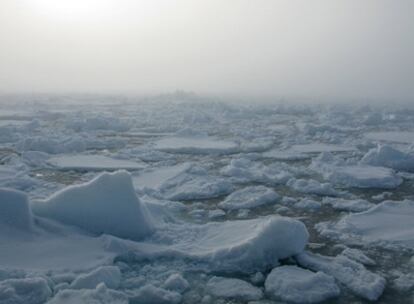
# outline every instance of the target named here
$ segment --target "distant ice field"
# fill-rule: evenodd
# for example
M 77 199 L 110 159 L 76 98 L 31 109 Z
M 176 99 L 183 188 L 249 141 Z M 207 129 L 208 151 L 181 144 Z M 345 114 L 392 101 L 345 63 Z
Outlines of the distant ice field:
M 172 303 L 195 304 L 230 303 L 241 304 L 296 303 L 412 303 L 414 292 L 414 131 L 414 112 L 409 106 L 392 106 L 232 103 L 173 94 L 144 100 L 114 97 L 90 96 L 81 100 L 79 96 L 56 97 L 52 100 L 41 96 L 34 100 L 13 97 L 0 107 L 0 304 L 50 303 Z

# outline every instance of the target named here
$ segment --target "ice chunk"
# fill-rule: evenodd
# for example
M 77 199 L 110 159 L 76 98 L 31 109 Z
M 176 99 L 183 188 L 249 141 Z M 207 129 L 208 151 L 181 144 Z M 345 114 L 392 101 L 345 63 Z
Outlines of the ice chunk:
M 362 188 L 375 188 L 390 189 L 398 187 L 402 183 L 402 179 L 394 173 L 391 169 L 360 164 L 347 164 L 341 159 L 335 157 L 329 153 L 323 153 L 313 160 L 310 168 L 322 174 L 324 178 L 332 183 L 340 186 Z
M 236 143 L 231 141 L 221 140 L 215 138 L 204 136 L 185 136 L 179 137 L 173 137 L 163 138 L 155 142 L 153 147 L 154 149 L 169 152 L 179 153 L 198 154 L 226 154 L 238 152 L 237 151 L 239 147 Z
M 361 238 L 364 242 L 375 243 L 386 245 L 399 245 L 411 248 L 414 248 L 414 227 L 412 224 L 414 221 L 414 202 L 406 200 L 401 202 L 386 201 L 364 212 L 348 215 L 344 217 L 338 222 L 329 227 L 319 226 L 323 234 L 329 235 L 331 229 L 343 236 Z
M 222 271 L 238 271 L 242 272 L 251 271 L 260 271 L 268 267 L 273 267 L 278 264 L 278 260 L 286 258 L 302 252 L 308 240 L 309 235 L 304 224 L 296 220 L 277 216 L 249 220 L 245 220 L 220 222 L 215 222 L 193 227 L 192 228 L 196 234 L 180 243 L 174 247 L 189 256 L 204 261 L 208 261 L 211 269 L 218 269 Z
M 240 158 L 236 159 L 232 159 L 229 165 L 225 167 L 221 170 L 221 174 L 232 177 L 235 181 L 241 183 L 258 182 L 273 185 L 283 184 L 287 182 L 292 176 L 290 173 L 274 165 L 266 166 L 258 162 L 253 162 L 246 158 Z
M 0 281 L 0 303 L 5 304 L 42 304 L 46 302 L 48 298 L 53 294 L 45 278 L 37 277 L 32 277 L 34 278 L 11 279 Z
M 281 198 L 276 192 L 271 189 L 264 186 L 250 186 L 234 192 L 225 198 L 226 199 L 217 205 L 221 208 L 230 210 L 237 209 L 248 209 L 257 207 L 263 205 L 277 202 Z
M 183 163 L 185 164 L 180 164 L 173 166 L 157 168 L 149 170 L 142 172 L 138 175 L 133 177 L 133 183 L 136 188 L 143 188 L 145 187 L 153 189 L 159 189 L 163 183 L 172 178 L 190 169 L 191 165 L 188 163 Z
M 361 199 L 347 199 L 337 198 L 325 197 L 327 198 L 323 198 L 323 203 L 331 205 L 334 209 L 341 211 L 359 212 L 366 211 L 376 205 L 374 204 L 369 202 L 369 201 Z
M 138 304 L 142 303 L 151 304 L 177 304 L 181 302 L 182 298 L 181 294 L 173 291 L 169 291 L 162 288 L 156 287 L 152 285 L 148 284 L 140 288 L 136 293 L 136 294 L 130 297 L 130 304 Z
M 32 226 L 33 222 L 31 212 L 26 194 L 22 192 L 10 189 L 0 188 L 0 229 L 5 229 L 11 228 L 26 231 L 32 230 Z
M 218 197 L 225 195 L 233 191 L 234 187 L 230 182 L 222 178 L 211 176 L 202 168 L 194 167 L 188 172 L 184 172 L 170 179 L 163 183 L 160 189 L 160 192 L 163 197 L 170 200 L 189 200 L 206 199 Z
M 296 266 L 283 266 L 274 268 L 267 277 L 265 283 L 265 289 L 267 294 L 272 298 L 276 300 L 281 300 L 293 303 L 317 303 L 339 295 L 340 294 L 340 290 L 333 277 L 322 272 L 315 273 L 305 269 L 300 268 Z
M 182 293 L 190 287 L 190 286 L 188 282 L 181 274 L 177 273 L 170 275 L 164 283 L 163 286 L 165 289 L 178 292 L 178 293 Z
M 344 146 L 331 144 L 317 143 L 312 143 L 308 144 L 294 145 L 289 149 L 292 151 L 298 153 L 311 153 L 330 152 L 343 152 L 356 151 L 355 147 L 349 146 Z
M 101 283 L 94 289 L 89 289 L 73 290 L 69 289 L 61 290 L 46 304 L 73 304 L 88 303 L 111 304 L 128 304 L 129 302 L 127 296 L 121 292 L 116 291 L 108 289 L 105 284 Z
M 48 161 L 48 163 L 60 169 L 69 170 L 116 170 L 118 169 L 133 170 L 141 169 L 147 166 L 143 163 L 138 163 L 133 161 L 117 159 L 112 158 L 101 155 L 64 155 L 62 156 L 57 156 L 51 157 Z
M 303 198 L 294 204 L 294 205 L 296 208 L 305 209 L 312 211 L 313 211 L 317 210 L 321 208 L 321 203 L 317 201 L 311 199 Z
M 166 244 L 128 242 L 112 237 L 108 237 L 108 249 L 117 250 L 121 253 L 130 252 L 138 259 L 153 259 L 159 257 L 174 257 L 197 262 L 207 267 L 209 271 L 251 273 L 264 270 L 270 267 L 274 267 L 279 264 L 279 260 L 293 256 L 303 251 L 308 239 L 309 235 L 304 224 L 296 220 L 278 216 L 272 216 L 256 219 L 219 222 L 210 222 L 206 224 L 172 224 L 161 228 L 154 234 L 153 238 L 158 235 Z
M 407 171 L 414 171 L 414 154 L 411 154 L 403 152 L 386 145 L 379 145 L 378 147 L 367 152 L 361 160 L 361 163 L 374 166 L 379 166 L 392 168 L 396 170 Z
M 236 299 L 241 301 L 260 300 L 263 296 L 262 290 L 258 288 L 245 281 L 238 279 L 232 278 L 216 277 L 212 277 L 207 283 L 206 287 L 206 291 L 210 294 L 214 296 L 219 298 L 232 299 Z
M 118 171 L 113 173 L 105 173 L 101 174 L 89 182 L 79 185 L 71 186 L 60 191 L 45 200 L 33 202 L 32 207 L 33 212 L 37 215 L 54 219 L 70 225 L 74 225 L 82 228 L 88 231 L 99 234 L 103 233 L 112 234 L 116 236 L 138 240 L 146 237 L 151 234 L 154 228 L 154 223 L 146 207 L 138 198 L 134 190 L 130 174 L 124 171 Z
M 356 261 L 365 265 L 369 265 L 371 266 L 376 265 L 375 261 L 368 257 L 360 250 L 352 248 L 347 248 L 343 251 L 342 251 L 341 255 L 345 256 L 352 260 Z
M 101 266 L 88 273 L 79 275 L 71 284 L 70 287 L 72 289 L 93 289 L 101 283 L 104 283 L 108 288 L 115 289 L 119 287 L 121 279 L 121 273 L 118 267 L 114 266 Z
M 305 180 L 307 179 L 297 179 L 293 178 L 288 181 L 287 185 L 297 191 L 301 193 L 312 194 L 327 196 L 335 196 L 339 195 L 339 192 L 334 189 L 331 184 L 327 183 L 321 183 L 315 180 L 311 179 Z
M 378 141 L 382 141 L 400 143 L 406 143 L 410 144 L 414 143 L 414 132 L 410 131 L 386 131 L 384 132 L 370 132 L 365 134 L 365 137 L 372 140 Z
M 376 274 L 369 271 L 361 264 L 351 260 L 346 257 L 341 255 L 334 257 L 329 257 L 308 253 L 303 253 L 296 256 L 296 259 L 300 265 L 315 271 L 321 271 L 336 278 L 340 282 L 346 286 L 352 291 L 363 298 L 373 301 L 377 300 L 381 295 L 385 287 L 386 282 L 384 278 Z

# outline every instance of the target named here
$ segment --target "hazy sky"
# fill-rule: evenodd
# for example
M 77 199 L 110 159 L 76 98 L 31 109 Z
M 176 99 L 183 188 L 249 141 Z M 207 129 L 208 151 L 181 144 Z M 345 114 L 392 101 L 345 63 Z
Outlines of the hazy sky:
M 11 92 L 55 91 L 151 93 L 183 89 L 201 93 L 291 96 L 329 96 L 409 99 L 414 97 L 414 0 L 199 0 L 0 0 L 0 91 Z

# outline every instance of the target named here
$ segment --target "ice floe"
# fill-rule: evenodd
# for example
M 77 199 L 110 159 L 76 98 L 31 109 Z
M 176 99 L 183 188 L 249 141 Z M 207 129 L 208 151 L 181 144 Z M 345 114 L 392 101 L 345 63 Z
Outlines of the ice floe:
M 114 173 L 104 173 L 100 175 L 86 184 L 71 186 L 66 188 L 47 199 L 42 201 L 36 201 L 32 203 L 32 210 L 36 215 L 53 219 L 69 225 L 74 225 L 96 234 L 106 233 L 125 238 L 138 240 L 149 236 L 154 229 L 154 224 L 146 206 L 141 203 L 134 190 L 131 177 L 127 172 L 119 171 Z
M 384 278 L 368 270 L 361 264 L 341 255 L 334 257 L 330 257 L 307 253 L 303 253 L 296 256 L 296 259 L 300 265 L 315 271 L 321 271 L 335 278 L 339 282 L 343 284 L 356 294 L 366 299 L 373 301 L 377 300 L 383 292 L 386 282 Z
M 234 299 L 244 301 L 258 300 L 262 298 L 263 294 L 262 290 L 256 287 L 245 281 L 239 279 L 231 278 L 217 277 L 213 277 L 207 282 L 206 287 L 206 291 L 212 295 L 219 298 L 230 299 Z
M 120 169 L 131 170 L 136 170 L 141 169 L 146 167 L 145 163 L 141 162 L 136 162 L 128 160 L 116 159 L 108 157 L 101 155 L 62 155 L 60 156 L 56 156 L 49 158 L 48 163 L 60 169 L 69 170 L 116 170 Z
M 367 152 L 361 160 L 361 163 L 374 166 L 379 166 L 392 168 L 396 170 L 407 171 L 414 171 L 414 153 L 409 153 L 400 151 L 390 146 L 384 145 L 379 145 L 378 147 Z
M 251 186 L 236 191 L 226 197 L 226 199 L 218 204 L 218 207 L 228 210 L 241 209 L 247 209 L 254 208 L 259 206 L 268 204 L 275 203 L 280 199 L 280 196 L 273 190 L 264 186 Z
M 322 272 L 315 273 L 311 271 L 294 266 L 281 266 L 273 269 L 267 277 L 265 283 L 265 291 L 272 299 L 285 301 L 291 303 L 316 303 L 324 301 L 330 298 L 338 296 L 340 294 L 340 290 L 333 277 Z
M 371 166 L 362 164 L 346 164 L 341 160 L 332 156 L 331 154 L 323 153 L 321 155 L 313 160 L 310 168 L 322 174 L 325 179 L 336 185 L 344 187 L 369 188 L 373 188 L 392 189 L 398 187 L 402 182 L 402 178 L 395 174 L 393 170 L 388 168 Z
M 225 154 L 237 152 L 239 150 L 239 146 L 235 142 L 223 140 L 205 136 L 182 136 L 178 137 L 171 137 L 163 138 L 153 143 L 153 149 L 169 152 L 179 153 L 200 154 Z
M 410 248 L 414 248 L 414 228 L 412 224 L 414 221 L 414 202 L 406 200 L 400 202 L 390 201 L 386 201 L 364 212 L 347 215 L 335 223 L 322 223 L 318 225 L 318 229 L 325 235 L 336 238 L 349 239 L 362 239 L 364 243 L 368 243 L 390 247 L 395 246 L 401 246 Z
M 410 131 L 384 131 L 380 132 L 369 132 L 365 134 L 365 137 L 372 140 L 379 141 L 390 142 L 401 143 L 410 144 L 414 143 L 414 132 Z

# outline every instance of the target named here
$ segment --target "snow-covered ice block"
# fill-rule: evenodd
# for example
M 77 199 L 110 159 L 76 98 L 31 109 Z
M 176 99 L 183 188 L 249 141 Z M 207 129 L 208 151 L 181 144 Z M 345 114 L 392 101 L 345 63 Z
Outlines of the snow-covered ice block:
M 33 220 L 31 211 L 29 207 L 28 199 L 26 194 L 22 192 L 10 189 L 0 188 L 0 226 L 2 230 L 11 228 L 26 231 L 32 230 Z
M 36 277 L 31 278 L 11 279 L 0 281 L 0 303 L 5 304 L 41 304 L 45 303 L 52 294 L 52 291 L 47 282 L 46 278 Z
M 189 200 L 206 199 L 218 197 L 229 194 L 234 188 L 233 184 L 226 179 L 209 175 L 203 168 L 194 167 L 189 171 L 183 172 L 176 176 L 169 179 L 163 183 L 159 190 L 163 197 L 170 200 Z
M 291 178 L 287 183 L 287 185 L 296 191 L 301 192 L 299 193 L 313 194 L 325 196 L 335 196 L 339 195 L 339 192 L 334 189 L 330 183 L 321 183 L 315 180 L 311 179 L 299 179 Z
M 380 145 L 376 148 L 372 149 L 365 154 L 361 160 L 361 163 L 374 166 L 388 167 L 396 170 L 407 171 L 414 171 L 414 154 L 412 154 L 400 151 L 390 146 L 384 145 Z
M 362 164 L 346 164 L 344 160 L 337 157 L 329 153 L 321 153 L 317 158 L 313 159 L 310 168 L 322 174 L 325 180 L 328 180 L 332 183 L 344 187 L 369 188 L 375 188 L 390 189 L 398 187 L 402 182 L 402 178 L 396 175 L 392 169 L 382 167 L 378 167 Z
M 219 298 L 232 299 L 236 299 L 241 301 L 245 301 L 258 300 L 262 298 L 263 294 L 262 290 L 256 287 L 245 281 L 239 279 L 233 278 L 217 277 L 213 277 L 206 283 L 206 289 L 207 293 Z
M 136 170 L 145 168 L 147 166 L 143 163 L 139 163 L 134 161 L 117 159 L 112 158 L 101 155 L 64 155 L 58 156 L 51 157 L 48 161 L 49 164 L 56 167 L 60 169 L 69 170 L 116 170 L 120 169 L 131 170 Z
M 326 174 L 325 178 L 333 183 L 350 187 L 363 188 L 369 188 L 392 189 L 398 187 L 402 183 L 402 179 L 394 173 L 391 169 L 380 167 L 367 166 L 361 165 L 356 166 L 345 166 L 333 167 L 331 172 Z
M 167 152 L 181 153 L 194 154 L 225 154 L 234 153 L 239 150 L 239 146 L 234 142 L 226 140 L 222 140 L 211 137 L 203 136 L 186 137 L 184 136 L 180 137 L 177 136 L 173 137 L 163 138 L 153 143 L 153 147 L 154 149 Z
M 177 304 L 181 302 L 182 298 L 181 294 L 174 291 L 171 291 L 148 284 L 140 288 L 134 295 L 130 297 L 130 303 L 136 303 L 157 304 Z
M 302 144 L 294 145 L 288 150 L 297 153 L 311 153 L 330 152 L 344 152 L 355 151 L 356 149 L 355 147 L 342 145 L 327 144 L 321 143 L 312 143 L 308 144 Z
M 325 204 L 328 204 L 332 206 L 332 208 L 340 211 L 359 212 L 366 211 L 376 205 L 374 204 L 369 202 L 369 201 L 361 199 L 347 199 L 337 198 L 325 197 L 322 202 Z
M 355 238 L 361 239 L 366 243 L 374 243 L 387 246 L 400 245 L 405 247 L 414 248 L 414 202 L 406 200 L 400 202 L 386 201 L 364 212 L 351 214 L 344 217 L 337 223 L 323 224 L 317 225 L 322 234 L 340 237 Z
M 218 207 L 229 210 L 240 209 L 248 209 L 253 208 L 264 205 L 277 202 L 281 197 L 273 190 L 264 186 L 252 186 L 241 189 L 234 192 L 227 196 L 226 199 L 218 204 Z
M 154 234 L 153 239 L 160 239 L 161 243 L 153 240 L 150 244 L 142 242 L 137 243 L 116 238 L 111 236 L 107 236 L 107 248 L 120 253 L 130 252 L 134 254 L 132 259 L 152 259 L 160 257 L 173 258 L 181 258 L 198 262 L 210 271 L 217 271 L 231 273 L 250 273 L 264 270 L 279 265 L 279 260 L 293 256 L 303 251 L 308 241 L 309 235 L 304 224 L 298 220 L 277 216 L 271 216 L 257 219 L 218 222 L 210 222 L 206 224 L 172 224 L 162 227 Z
M 137 240 L 147 237 L 154 231 L 154 222 L 146 207 L 138 198 L 133 187 L 131 175 L 124 171 L 118 171 L 113 173 L 103 173 L 85 184 L 70 186 L 56 193 L 46 200 L 32 202 L 32 210 L 36 215 L 53 219 L 66 224 L 77 226 L 91 232 L 99 234 L 106 233 L 125 238 Z
M 376 265 L 375 261 L 365 255 L 361 250 L 352 248 L 347 248 L 341 252 L 341 255 L 345 256 L 352 260 L 356 261 L 365 265 L 367 265 L 371 266 Z
M 128 304 L 129 302 L 128 297 L 123 293 L 118 291 L 112 290 L 107 288 L 104 283 L 100 283 L 95 289 L 85 289 L 75 290 L 69 289 L 61 290 L 46 304 L 73 304 L 88 303 L 111 304 Z
M 304 198 L 294 204 L 294 205 L 296 208 L 305 209 L 310 211 L 314 211 L 320 209 L 322 205 L 321 203 L 312 199 Z
M 221 171 L 221 174 L 232 177 L 233 180 L 240 183 L 258 182 L 273 185 L 283 184 L 287 182 L 292 176 L 290 173 L 274 165 L 266 166 L 261 163 L 252 161 L 246 158 L 238 158 L 231 160 L 229 165 L 224 167 Z
M 402 143 L 410 144 L 414 143 L 414 132 L 412 131 L 385 131 L 383 132 L 370 132 L 365 134 L 365 137 L 372 140 L 389 142 Z
M 251 271 L 260 271 L 270 266 L 276 266 L 279 260 L 295 255 L 303 251 L 309 236 L 306 228 L 302 222 L 284 217 L 270 217 L 248 220 L 244 220 L 220 222 L 214 222 L 192 227 L 194 235 L 189 238 L 183 240 L 174 247 L 192 258 L 208 262 L 211 268 L 223 271 L 238 271 L 242 272 Z
M 190 169 L 191 166 L 188 162 L 183 164 L 179 164 L 174 166 L 162 167 L 144 171 L 139 173 L 139 175 L 133 176 L 133 182 L 135 187 L 139 189 L 143 188 L 158 189 L 162 186 L 163 183 L 172 178 Z
M 386 282 L 384 278 L 368 270 L 361 264 L 342 255 L 334 257 L 329 257 L 305 252 L 296 256 L 296 259 L 300 265 L 315 271 L 321 271 L 329 275 L 334 277 L 356 294 L 366 299 L 373 301 L 377 300 L 383 292 Z
M 70 285 L 70 289 L 95 289 L 95 287 L 101 283 L 104 283 L 108 288 L 115 289 L 119 287 L 121 280 L 121 272 L 119 268 L 115 266 L 101 266 L 88 273 L 79 275 Z
M 178 273 L 174 273 L 167 278 L 163 285 L 163 288 L 180 293 L 182 293 L 187 290 L 190 286 L 188 282 L 182 275 Z
M 322 272 L 315 273 L 305 269 L 300 268 L 296 266 L 281 266 L 273 269 L 267 277 L 265 283 L 265 289 L 267 294 L 273 299 L 286 301 L 290 303 L 317 303 L 339 295 L 340 294 L 340 290 L 333 277 Z

